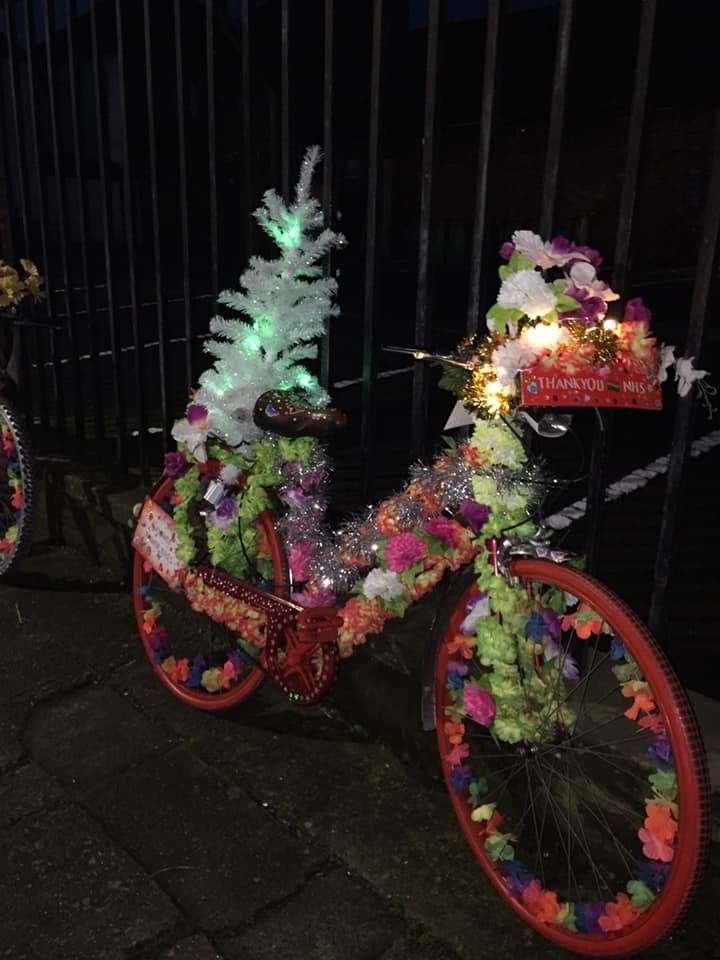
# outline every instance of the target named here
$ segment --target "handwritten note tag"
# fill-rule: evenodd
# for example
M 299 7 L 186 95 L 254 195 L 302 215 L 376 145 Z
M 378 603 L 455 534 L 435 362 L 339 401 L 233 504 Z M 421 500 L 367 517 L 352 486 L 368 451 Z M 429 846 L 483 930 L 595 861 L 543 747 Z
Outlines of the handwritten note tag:
M 184 565 L 178 560 L 176 552 L 179 545 L 174 521 L 166 512 L 153 501 L 146 499 L 139 517 L 132 543 L 135 549 L 170 586 L 176 586 L 178 573 Z

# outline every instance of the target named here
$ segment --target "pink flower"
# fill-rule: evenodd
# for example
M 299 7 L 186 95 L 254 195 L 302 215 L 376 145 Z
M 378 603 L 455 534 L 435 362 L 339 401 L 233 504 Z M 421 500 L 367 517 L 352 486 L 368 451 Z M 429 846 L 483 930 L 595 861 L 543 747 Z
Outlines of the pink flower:
M 388 568 L 395 572 L 401 572 L 422 559 L 427 555 L 427 546 L 424 541 L 414 534 L 410 533 L 400 533 L 390 539 L 387 544 L 386 557 Z
M 325 607 L 331 607 L 336 605 L 336 597 L 330 590 L 316 590 L 312 591 L 304 590 L 306 591 L 292 593 L 291 598 L 293 602 L 297 603 L 306 608 Z
M 309 566 L 316 549 L 315 545 L 312 541 L 304 540 L 292 545 L 288 557 L 290 569 L 293 579 L 297 581 L 304 581 L 308 579 L 310 574 Z
M 480 724 L 487 727 L 491 724 L 494 718 L 496 710 L 495 702 L 492 696 L 484 689 L 473 684 L 467 684 L 464 689 L 463 698 L 464 709 L 467 715 Z
M 426 521 L 424 528 L 426 532 L 439 539 L 452 548 L 459 545 L 459 533 L 456 523 L 447 517 L 440 516 Z

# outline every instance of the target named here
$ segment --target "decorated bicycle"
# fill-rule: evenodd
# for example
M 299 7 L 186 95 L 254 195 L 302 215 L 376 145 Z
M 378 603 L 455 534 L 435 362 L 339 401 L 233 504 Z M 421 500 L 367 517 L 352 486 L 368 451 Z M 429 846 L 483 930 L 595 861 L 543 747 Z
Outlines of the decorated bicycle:
M 23 420 L 14 402 L 16 384 L 8 368 L 11 356 L 0 356 L 0 577 L 15 565 L 30 542 L 33 513 L 33 481 L 31 445 Z M 22 258 L 19 270 L 0 260 L 0 323 L 17 324 L 19 310 L 26 301 L 36 302 L 42 298 L 42 279 L 35 264 Z M 6 348 L 11 338 L 4 338 Z
M 330 468 L 323 438 L 345 421 L 302 361 L 316 356 L 312 342 L 334 314 L 335 279 L 323 276 L 317 263 L 344 238 L 326 228 L 309 186 L 319 151 L 311 149 L 304 160 L 293 204 L 287 206 L 270 190 L 255 217 L 280 249 L 276 261 L 253 258 L 237 292 L 222 293 L 220 302 L 248 319 L 213 319 L 207 348 L 215 359 L 173 432 L 178 445 L 141 510 L 135 532 L 134 601 L 142 643 L 158 677 L 175 696 L 199 709 L 220 710 L 239 704 L 268 676 L 297 704 L 315 703 L 328 691 L 339 663 L 430 591 L 444 590 L 433 634 L 417 637 L 428 663 L 422 717 L 436 729 L 440 761 L 455 813 L 472 852 L 497 891 L 529 925 L 559 946 L 591 956 L 624 956 L 648 947 L 669 931 L 687 908 L 703 867 L 708 840 L 708 780 L 700 737 L 684 692 L 647 630 L 618 598 L 552 547 L 534 517 L 547 480 L 526 452 L 522 434 L 528 423 L 547 436 L 567 430 L 567 418 L 533 408 L 576 405 L 660 407 L 660 385 L 673 367 L 681 391 L 702 376 L 687 358 L 676 363 L 671 348 L 657 349 L 642 302 L 630 301 L 622 317 L 609 309 L 618 296 L 597 277 L 598 253 L 560 238 L 547 242 L 528 231 L 518 231 L 504 248 L 499 299 L 488 314 L 488 336 L 462 343 L 452 356 L 440 358 L 472 435 L 461 442 L 451 441 L 431 465 L 414 467 L 404 489 L 333 530 L 325 522 Z

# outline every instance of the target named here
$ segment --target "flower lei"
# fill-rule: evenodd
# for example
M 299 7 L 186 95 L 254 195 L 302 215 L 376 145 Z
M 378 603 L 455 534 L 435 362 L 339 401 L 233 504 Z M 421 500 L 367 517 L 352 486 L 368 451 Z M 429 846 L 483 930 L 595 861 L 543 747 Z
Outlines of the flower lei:
M 15 550 L 18 539 L 23 516 L 24 504 L 24 495 L 21 470 L 17 451 L 12 431 L 8 422 L 0 414 L 0 478 L 7 486 L 7 490 L 10 495 L 9 504 L 14 517 L 0 533 L 0 565 L 8 560 Z

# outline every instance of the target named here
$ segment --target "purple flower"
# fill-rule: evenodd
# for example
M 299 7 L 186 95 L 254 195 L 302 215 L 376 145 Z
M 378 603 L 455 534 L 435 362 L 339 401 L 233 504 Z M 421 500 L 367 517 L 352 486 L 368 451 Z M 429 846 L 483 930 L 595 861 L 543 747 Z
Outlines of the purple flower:
M 189 424 L 197 424 L 207 419 L 208 415 L 208 410 L 203 404 L 191 404 L 187 407 L 186 414 L 186 418 Z
M 672 864 L 658 861 L 641 861 L 638 866 L 638 877 L 649 886 L 656 890 L 660 890 L 664 886 Z
M 460 661 L 452 660 L 448 662 L 447 671 L 447 682 L 454 690 L 458 690 L 462 688 L 464 683 L 464 677 L 469 673 L 469 668 L 467 664 Z
M 527 868 L 519 861 L 509 860 L 502 862 L 500 869 L 506 881 L 509 892 L 517 899 L 521 898 L 523 893 L 533 880 L 534 878 Z
M 577 903 L 575 907 L 576 926 L 578 931 L 584 933 L 600 933 L 601 929 L 598 922 L 599 918 L 605 911 L 605 904 L 601 902 Z
M 561 634 L 561 616 L 553 610 L 546 607 L 542 612 L 542 616 L 549 634 L 554 638 L 559 638 Z
M 515 248 L 514 244 L 508 241 L 502 244 L 499 253 L 502 259 L 509 261 L 514 253 L 515 252 Z
M 576 660 L 571 654 L 566 654 L 562 662 L 562 674 L 565 679 L 574 681 L 579 679 L 579 668 Z
M 471 767 L 464 763 L 463 765 L 453 768 L 451 776 L 451 781 L 453 788 L 456 792 L 460 792 L 469 786 L 473 779 L 473 772 Z
M 587 259 L 596 269 L 600 267 L 603 261 L 602 257 L 598 251 L 583 245 L 578 245 L 561 235 L 552 239 L 550 244 L 551 250 L 551 255 L 557 258 L 567 258 L 566 263 L 570 262 L 573 254 L 579 254 L 578 259 Z
M 642 298 L 638 297 L 632 299 L 627 302 L 623 318 L 623 322 L 638 322 L 646 324 L 649 327 L 651 319 L 651 312 L 644 304 Z
M 389 538 L 386 549 L 386 559 L 388 568 L 395 572 L 401 572 L 424 558 L 427 554 L 427 546 L 425 542 L 413 533 L 401 533 Z
M 189 466 L 188 462 L 185 456 L 182 452 L 171 452 L 164 455 L 164 474 L 169 477 L 178 477 L 183 475 L 187 470 Z
M 491 511 L 489 507 L 470 498 L 466 498 L 460 505 L 458 513 L 466 523 L 470 526 L 474 533 L 478 533 L 487 522 L 489 518 Z
M 236 511 L 235 501 L 230 497 L 224 497 L 219 503 L 214 511 L 207 518 L 209 523 L 218 528 L 225 530 L 229 528 L 235 519 Z
M 288 505 L 298 507 L 305 507 L 311 505 L 313 501 L 313 497 L 304 493 L 300 487 L 293 487 L 284 490 L 281 495 L 282 498 Z
M 566 295 L 578 301 L 579 307 L 575 309 L 562 312 L 559 316 L 561 320 L 577 320 L 588 325 L 592 325 L 607 312 L 607 305 L 602 298 L 594 296 L 588 291 L 571 283 L 566 291 Z
M 660 766 L 666 767 L 672 765 L 672 752 L 670 744 L 666 736 L 662 735 L 658 735 L 654 739 L 647 752 L 650 759 Z
M 186 683 L 187 686 L 191 688 L 200 688 L 202 676 L 206 668 L 206 663 L 204 657 L 201 655 L 197 655 L 194 659 L 192 669 Z
M 610 654 L 613 661 L 618 661 L 622 659 L 627 655 L 623 644 L 616 637 L 612 637 Z

